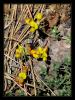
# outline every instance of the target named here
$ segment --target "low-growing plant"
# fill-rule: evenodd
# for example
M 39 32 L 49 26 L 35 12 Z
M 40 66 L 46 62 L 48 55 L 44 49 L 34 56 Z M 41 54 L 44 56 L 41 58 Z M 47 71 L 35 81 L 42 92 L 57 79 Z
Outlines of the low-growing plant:
M 71 44 L 71 36 L 69 34 L 68 36 L 64 36 L 64 39 L 67 44 Z
M 70 57 L 65 57 L 64 62 L 63 60 L 63 64 L 62 64 L 58 62 L 54 63 L 53 66 L 53 68 L 54 66 L 53 71 L 55 71 L 56 75 L 50 76 L 49 74 L 49 77 L 46 73 L 46 69 L 44 68 L 41 69 L 41 77 L 45 77 L 43 79 L 46 84 L 53 90 L 57 89 L 57 90 L 59 94 L 59 96 L 71 96 L 71 66 L 70 68 L 71 64 L 71 60 Z M 63 66 L 63 68 L 60 67 Z M 61 73 L 64 72 L 64 74 Z M 63 69 L 65 70 L 62 70 Z

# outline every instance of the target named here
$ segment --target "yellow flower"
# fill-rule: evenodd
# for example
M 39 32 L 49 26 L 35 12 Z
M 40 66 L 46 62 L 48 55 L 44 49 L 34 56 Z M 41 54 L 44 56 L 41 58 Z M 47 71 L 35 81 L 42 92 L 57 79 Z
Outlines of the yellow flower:
M 33 19 L 32 19 L 29 24 L 31 27 L 35 28 L 35 30 L 38 29 L 38 25 L 36 22 L 35 23 Z
M 33 19 L 32 18 L 29 24 L 30 26 L 34 27 L 35 23 Z
M 35 58 L 39 58 L 39 55 L 37 54 L 33 54 L 34 59 Z
M 38 29 L 41 18 L 42 20 L 43 15 L 41 13 L 37 13 L 34 18 L 35 19 L 37 19 L 37 21 L 36 23 L 33 19 L 29 18 L 26 18 L 25 21 L 27 24 L 31 26 L 30 32 L 34 32 Z
M 16 58 L 20 58 L 21 57 L 21 53 L 18 48 L 17 50 L 16 48 L 16 52 L 15 56 Z
M 37 13 L 34 18 L 38 20 L 41 20 L 43 16 L 41 13 Z
M 43 50 L 43 54 L 42 55 L 43 61 L 46 61 L 47 59 L 47 49 L 45 47 Z
M 30 32 L 35 32 L 36 29 L 32 27 L 30 30 Z
M 39 55 L 40 55 L 39 51 L 37 50 L 36 49 L 36 54 Z
M 41 54 L 43 53 L 43 48 L 39 47 L 38 46 L 37 51 L 40 55 Z
M 25 21 L 28 25 L 31 19 L 30 18 L 26 18 Z
M 42 58 L 44 62 L 45 61 L 47 60 L 47 52 L 48 48 L 46 47 L 47 48 L 38 47 L 37 50 L 31 50 L 30 54 L 35 58 Z
M 30 54 L 31 52 L 31 56 L 32 55 L 36 53 L 36 51 L 35 50 L 31 50 Z
M 34 31 L 38 29 L 38 24 L 33 20 L 34 19 L 28 18 L 24 21 L 31 26 L 30 32 L 36 32 Z
M 45 52 L 43 52 L 42 57 L 43 59 L 43 57 L 47 57 L 47 53 Z
M 40 22 L 41 18 L 42 20 L 43 15 L 41 13 L 37 13 L 34 18 L 35 19 L 37 19 L 37 21 L 36 23 L 33 19 L 29 18 L 27 18 L 26 17 L 25 22 L 31 26 L 30 32 L 35 32 L 38 28 L 40 26 L 38 26 Z
M 31 50 L 31 55 L 35 58 L 39 58 L 39 57 L 36 50 Z
M 24 53 L 24 47 L 20 45 L 18 45 L 18 48 L 21 53 Z
M 43 61 L 46 61 L 48 59 L 45 57 L 43 57 Z
M 38 25 L 39 24 L 35 23 L 34 27 L 37 31 L 38 27 Z
M 22 72 L 20 72 L 19 75 L 20 78 L 25 79 L 26 79 L 27 76 L 26 73 Z
M 15 58 L 16 56 L 16 58 L 20 58 L 20 54 L 16 54 Z
M 16 52 L 15 56 L 16 58 L 20 58 L 24 53 L 24 48 L 20 45 L 19 44 L 17 50 L 16 48 Z
M 46 48 L 38 47 L 37 51 L 39 55 L 39 58 L 42 58 L 45 62 L 47 59 L 47 46 Z

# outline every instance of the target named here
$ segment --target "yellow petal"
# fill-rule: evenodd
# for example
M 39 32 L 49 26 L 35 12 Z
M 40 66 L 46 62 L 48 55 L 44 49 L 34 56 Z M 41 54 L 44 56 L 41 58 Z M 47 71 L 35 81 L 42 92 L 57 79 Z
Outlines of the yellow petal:
M 30 18 L 26 18 L 25 21 L 28 25 L 30 21 Z
M 41 54 L 43 53 L 43 48 L 39 47 L 38 47 L 37 51 Z
M 24 47 L 20 45 L 18 45 L 18 48 L 21 53 L 24 53 Z
M 35 30 L 38 29 L 38 25 L 35 21 L 34 23 L 34 20 L 31 20 L 29 24 L 31 27 L 35 28 Z
M 31 50 L 31 52 L 30 52 L 32 55 L 36 53 L 36 51 L 35 50 Z
M 29 24 L 30 26 L 34 27 L 36 23 L 35 23 L 33 19 L 32 19 Z
M 43 52 L 42 57 L 47 57 L 47 53 Z
M 41 13 L 37 13 L 35 16 L 35 19 L 41 20 L 43 16 Z
M 36 51 L 36 54 L 39 55 L 40 55 L 40 53 L 37 49 Z
M 17 50 L 16 48 L 16 52 L 15 56 L 16 58 L 20 58 L 21 57 L 21 53 L 18 48 Z
M 37 29 L 38 29 L 38 25 L 39 24 L 35 23 L 34 28 Z
M 46 61 L 48 59 L 45 57 L 43 57 L 43 61 Z
M 19 49 L 16 49 L 16 53 L 20 53 Z
M 20 58 L 21 56 L 18 54 L 15 55 L 16 58 Z
M 32 27 L 30 30 L 30 32 L 35 32 L 36 29 Z
M 40 57 L 36 54 L 33 54 L 34 59 L 35 58 L 39 58 Z
M 19 75 L 20 78 L 25 79 L 26 79 L 27 76 L 26 73 L 22 72 L 20 72 Z

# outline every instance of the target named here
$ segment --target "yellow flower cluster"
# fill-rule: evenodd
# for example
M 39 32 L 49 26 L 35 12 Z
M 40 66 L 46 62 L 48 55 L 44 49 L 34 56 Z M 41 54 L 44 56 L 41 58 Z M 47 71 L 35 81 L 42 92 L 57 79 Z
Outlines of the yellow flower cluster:
M 43 16 L 41 13 L 36 13 L 35 17 L 34 18 L 34 19 L 41 20 Z
M 39 25 L 41 18 L 42 20 L 43 15 L 41 13 L 37 13 L 34 18 L 35 19 L 37 19 L 37 21 L 36 23 L 33 19 L 29 18 L 26 18 L 25 21 L 27 24 L 31 26 L 30 31 L 31 32 L 36 32 L 34 31 L 38 29 L 38 25 Z
M 27 77 L 27 74 L 23 72 L 20 72 L 18 76 L 16 78 L 15 76 L 15 80 L 19 85 L 23 86 L 24 81 Z
M 26 79 L 27 76 L 26 73 L 22 72 L 20 72 L 19 75 L 20 78 L 25 79 Z
M 42 58 L 44 62 L 45 61 L 47 60 L 47 52 L 48 48 L 46 47 L 47 48 L 38 47 L 37 50 L 31 50 L 31 54 L 33 57 L 39 59 L 37 58 Z
M 22 86 L 23 86 L 24 81 L 27 77 L 27 72 L 28 72 L 30 68 L 26 66 L 22 66 L 22 71 L 17 75 L 19 76 L 15 77 L 15 81 Z
M 18 49 L 17 47 L 15 55 L 16 58 L 20 58 L 22 55 L 23 53 L 24 55 L 24 48 L 20 45 L 18 45 Z

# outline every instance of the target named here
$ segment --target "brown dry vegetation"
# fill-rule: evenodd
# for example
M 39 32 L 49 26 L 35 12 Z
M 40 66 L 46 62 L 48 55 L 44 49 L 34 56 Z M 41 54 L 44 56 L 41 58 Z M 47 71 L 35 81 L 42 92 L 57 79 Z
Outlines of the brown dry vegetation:
M 69 4 L 5 4 L 4 7 L 4 95 L 7 96 L 71 96 L 71 65 L 70 61 L 64 59 L 70 59 L 71 41 L 71 5 Z M 16 60 L 15 57 L 15 53 L 16 47 L 20 42 L 26 49 L 28 48 L 27 41 L 33 41 L 36 49 L 37 45 L 35 44 L 38 43 L 38 46 L 43 46 L 41 47 L 48 46 L 49 50 L 49 55 L 51 59 L 50 61 L 46 63 L 43 61 L 38 61 L 38 60 L 34 58 L 28 57 L 29 59 L 23 63 L 30 67 L 30 73 L 28 77 L 30 77 L 24 82 L 23 86 L 22 86 L 15 81 L 15 79 L 20 71 L 21 69 L 22 63 L 22 59 Z M 29 29 L 31 27 L 25 23 L 25 19 L 28 17 L 31 18 L 38 12 L 39 12 L 43 14 L 43 19 L 42 19 L 39 27 L 41 30 L 42 31 L 37 30 L 36 32 L 32 33 L 31 33 Z M 56 32 L 57 30 L 57 33 L 53 33 L 52 30 L 55 27 L 57 27 Z M 64 65 L 63 64 L 64 67 L 62 72 L 62 69 L 60 67 L 63 63 Z M 65 73 L 65 75 L 62 75 L 62 73 Z M 64 64 L 67 63 L 66 65 Z M 57 34 L 58 32 L 58 36 Z M 59 71 L 60 69 L 60 73 Z

